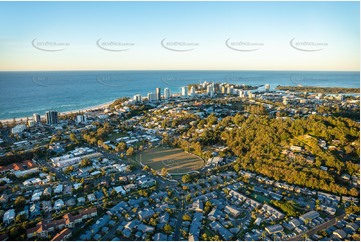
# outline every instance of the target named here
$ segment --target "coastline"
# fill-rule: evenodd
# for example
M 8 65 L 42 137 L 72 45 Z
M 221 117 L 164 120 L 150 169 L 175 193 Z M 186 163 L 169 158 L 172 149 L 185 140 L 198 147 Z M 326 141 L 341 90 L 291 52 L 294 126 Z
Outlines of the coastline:
M 59 116 L 61 116 L 73 113 L 80 112 L 88 112 L 93 111 L 99 109 L 104 109 L 106 108 L 116 100 L 113 100 L 113 101 L 105 103 L 100 104 L 95 106 L 87 107 L 80 109 L 73 110 L 67 111 L 59 112 Z M 28 117 L 31 121 L 33 118 L 32 114 L 31 116 L 15 118 L 15 122 L 17 123 L 21 122 L 22 119 L 23 123 Z M 7 123 L 13 122 L 14 119 L 12 118 L 8 119 L 0 119 L 0 122 L 4 124 Z M 45 114 L 41 115 L 40 114 L 41 119 L 45 119 Z

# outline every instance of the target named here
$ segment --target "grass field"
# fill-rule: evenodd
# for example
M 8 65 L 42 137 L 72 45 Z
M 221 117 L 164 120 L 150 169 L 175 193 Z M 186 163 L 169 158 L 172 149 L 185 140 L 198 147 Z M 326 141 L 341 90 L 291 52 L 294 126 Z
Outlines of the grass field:
M 166 168 L 169 174 L 174 175 L 186 173 L 197 170 L 203 167 L 204 163 L 202 159 L 198 157 L 191 154 L 185 153 L 182 149 L 178 148 L 168 148 L 158 147 L 158 148 L 147 150 L 138 155 L 137 155 L 136 159 L 144 165 L 146 165 L 155 170 L 160 171 L 164 167 Z
M 113 141 L 114 141 L 119 138 L 127 136 L 126 133 L 119 132 L 121 133 L 112 133 L 110 137 L 109 136 L 108 140 Z
M 254 193 L 253 191 L 250 196 L 257 201 L 261 203 L 265 202 L 270 203 L 271 199 L 268 198 L 260 194 Z

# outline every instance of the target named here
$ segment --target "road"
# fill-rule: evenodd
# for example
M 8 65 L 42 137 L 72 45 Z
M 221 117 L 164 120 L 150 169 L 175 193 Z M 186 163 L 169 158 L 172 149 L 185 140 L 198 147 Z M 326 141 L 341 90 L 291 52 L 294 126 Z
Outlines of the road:
M 186 206 L 185 195 L 180 194 L 185 192 L 181 190 L 177 186 L 177 182 L 167 180 L 162 178 L 163 177 L 153 175 L 151 172 L 147 172 L 140 169 L 137 169 L 134 173 L 141 174 L 139 175 L 145 174 L 150 177 L 156 180 L 158 185 L 158 190 L 164 191 L 167 189 L 173 190 L 175 196 L 179 198 L 176 211 L 177 211 L 177 221 L 174 230 L 174 235 L 173 239 L 176 241 L 179 241 L 181 236 L 180 230 L 181 230 L 183 220 L 181 219 L 186 211 Z M 119 156 L 115 154 L 110 153 L 96 146 L 90 147 L 97 151 L 102 153 L 106 158 L 117 161 L 121 161 L 127 165 L 132 163 L 132 160 L 121 160 Z M 116 236 L 117 227 L 121 224 L 120 220 L 115 226 L 108 231 L 100 240 L 110 240 Z M 211 186 L 210 185 L 209 190 L 216 189 L 219 185 Z M 246 211 L 246 217 L 250 217 L 249 211 Z M 203 171 L 204 175 L 206 175 L 208 171 Z M 226 186 L 222 184 L 220 189 Z M 101 178 L 104 179 L 104 177 Z M 188 194 L 190 193 L 185 193 Z
M 178 241 L 180 240 L 180 231 L 182 224 L 183 219 L 182 218 L 185 212 L 185 201 L 184 196 L 180 197 L 179 198 L 179 205 L 178 203 L 179 208 L 178 212 L 177 221 L 176 225 L 174 229 L 174 236 L 173 240 Z
M 124 220 L 121 220 L 117 222 L 114 226 L 115 227 L 113 227 L 99 240 L 104 241 L 111 241 L 112 239 L 116 237 L 117 228 L 120 226 L 123 221 Z
M 318 232 L 326 229 L 331 226 L 336 224 L 338 220 L 342 220 L 345 216 L 346 214 L 344 213 L 339 216 L 328 221 L 304 233 L 302 233 L 287 240 L 290 241 L 299 241 L 303 240 L 303 236 L 306 234 L 308 237 Z

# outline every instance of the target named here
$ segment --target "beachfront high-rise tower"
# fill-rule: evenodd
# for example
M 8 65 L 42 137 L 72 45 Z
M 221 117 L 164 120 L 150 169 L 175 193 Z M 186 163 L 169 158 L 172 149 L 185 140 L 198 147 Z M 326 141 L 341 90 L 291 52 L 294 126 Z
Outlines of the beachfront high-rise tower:
M 182 88 L 182 93 L 181 91 L 182 97 L 188 97 L 188 88 L 189 87 L 185 86 L 183 87 Z
M 46 112 L 46 123 L 50 125 L 55 124 L 59 123 L 58 122 L 58 112 L 56 111 L 51 110 L 51 111 Z
M 41 118 L 39 114 L 35 114 L 34 112 L 33 117 L 34 121 L 37 125 L 38 124 L 41 122 Z
M 165 88 L 164 91 L 164 99 L 169 99 L 171 95 L 170 93 L 170 89 L 169 88 Z
M 161 100 L 161 88 L 156 88 L 156 98 L 158 101 Z

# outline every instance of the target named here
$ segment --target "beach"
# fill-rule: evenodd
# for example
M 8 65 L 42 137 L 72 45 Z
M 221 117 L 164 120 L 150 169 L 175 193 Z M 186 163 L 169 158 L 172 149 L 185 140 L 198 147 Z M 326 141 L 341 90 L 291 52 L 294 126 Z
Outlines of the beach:
M 84 108 L 76 110 L 67 111 L 61 112 L 59 112 L 59 116 L 60 116 L 72 113 L 83 112 L 88 112 L 99 109 L 105 109 L 111 104 L 115 101 L 116 100 L 109 102 L 94 106 Z M 33 120 L 33 115 L 26 117 L 15 118 L 16 123 L 18 123 L 26 121 L 27 118 L 29 118 L 29 120 Z M 14 119 L 12 118 L 8 119 L 0 119 L 0 122 L 4 124 L 13 122 Z M 45 114 L 41 114 L 41 119 L 45 119 Z M 56 111 L 55 109 L 54 111 Z

